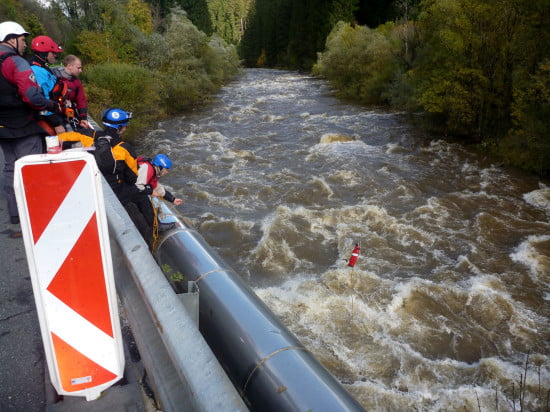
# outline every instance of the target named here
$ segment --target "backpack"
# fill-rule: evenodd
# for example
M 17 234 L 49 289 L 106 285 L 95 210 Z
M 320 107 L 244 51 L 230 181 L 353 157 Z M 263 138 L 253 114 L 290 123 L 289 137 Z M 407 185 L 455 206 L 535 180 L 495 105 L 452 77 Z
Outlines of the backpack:
M 116 175 L 116 160 L 112 151 L 111 138 L 110 136 L 99 136 L 94 139 L 94 145 L 95 149 L 93 152 L 97 165 L 99 169 L 103 175 Z

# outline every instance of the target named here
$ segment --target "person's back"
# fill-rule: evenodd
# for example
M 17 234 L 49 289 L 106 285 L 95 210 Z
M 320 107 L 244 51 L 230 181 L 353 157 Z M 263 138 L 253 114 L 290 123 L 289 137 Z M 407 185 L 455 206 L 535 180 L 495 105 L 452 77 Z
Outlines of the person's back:
M 132 113 L 119 109 L 110 108 L 103 111 L 102 122 L 105 128 L 103 134 L 94 138 L 97 143 L 100 138 L 109 138 L 115 163 L 112 173 L 103 173 L 104 177 L 113 189 L 113 191 L 125 209 L 150 248 L 153 244 L 153 209 L 148 197 L 139 191 L 135 185 L 138 173 L 137 157 L 134 148 L 127 142 L 122 140 L 121 136 L 125 131 L 127 125 L 132 117 Z M 83 129 L 82 133 L 91 133 Z M 96 163 L 98 158 L 96 154 Z
M 109 108 L 104 111 L 102 117 L 103 130 L 81 129 L 77 132 L 67 132 L 59 135 L 59 139 L 64 142 L 64 147 L 72 142 L 79 142 L 85 147 L 94 147 L 93 153 L 99 168 L 104 177 L 120 200 L 124 205 L 136 191 L 135 187 L 138 171 L 136 151 L 131 144 L 123 140 L 122 136 L 131 117 L 131 113 L 121 109 Z

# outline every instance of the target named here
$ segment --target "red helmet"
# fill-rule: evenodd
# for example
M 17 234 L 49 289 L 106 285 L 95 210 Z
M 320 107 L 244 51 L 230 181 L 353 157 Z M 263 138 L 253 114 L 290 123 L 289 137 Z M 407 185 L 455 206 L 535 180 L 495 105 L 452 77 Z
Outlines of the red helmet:
M 32 45 L 31 47 L 33 51 L 38 52 L 47 52 L 60 53 L 63 51 L 62 47 L 57 44 L 54 40 L 47 36 L 38 36 L 32 40 Z

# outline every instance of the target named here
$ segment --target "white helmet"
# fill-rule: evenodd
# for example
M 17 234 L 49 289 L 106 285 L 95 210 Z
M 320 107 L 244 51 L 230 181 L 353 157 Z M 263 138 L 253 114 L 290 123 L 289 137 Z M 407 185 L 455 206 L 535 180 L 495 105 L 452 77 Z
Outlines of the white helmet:
M 21 25 L 15 22 L 7 21 L 0 23 L 0 42 L 4 42 L 9 35 L 14 35 L 19 36 L 23 35 L 28 36 L 29 34 Z

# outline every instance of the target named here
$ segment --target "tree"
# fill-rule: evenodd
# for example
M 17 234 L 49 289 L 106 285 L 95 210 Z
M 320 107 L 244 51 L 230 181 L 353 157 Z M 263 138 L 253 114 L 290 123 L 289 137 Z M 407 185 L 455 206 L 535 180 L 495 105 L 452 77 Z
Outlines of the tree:
M 353 26 L 348 23 L 339 22 L 330 34 L 327 39 L 325 52 L 320 54 L 317 62 L 312 71 L 330 80 L 338 91 L 339 96 L 369 104 L 389 104 L 391 100 L 391 95 L 393 84 L 399 81 L 399 77 L 404 73 L 404 65 L 400 56 L 403 52 L 403 44 L 398 35 L 398 30 L 392 22 L 381 26 L 374 30 L 364 26 Z
M 509 43 L 517 30 L 513 8 L 506 8 L 492 0 L 481 2 L 474 0 L 430 0 L 423 3 L 423 9 L 420 14 L 418 23 L 423 36 L 421 45 L 417 52 L 417 58 L 410 74 L 416 89 L 415 100 L 423 109 L 439 118 L 449 133 L 468 135 L 478 140 L 488 132 L 499 133 L 506 129 L 510 119 L 511 87 L 510 77 L 512 68 L 510 64 Z
M 151 9 L 148 4 L 141 0 L 129 0 L 126 6 L 126 10 L 130 18 L 130 23 L 136 27 L 145 34 L 149 34 L 154 30 L 153 23 L 153 17 Z
M 253 65 L 261 55 L 265 52 L 267 66 L 284 66 L 298 69 L 309 70 L 315 62 L 317 53 L 323 50 L 326 38 L 332 28 L 337 21 L 342 20 L 350 22 L 354 19 L 354 13 L 358 6 L 358 0 L 256 0 L 248 18 L 248 25 L 241 42 L 240 49 L 247 64 Z
M 252 3 L 252 0 L 208 0 L 208 6 L 213 27 L 213 31 L 227 42 L 236 44 L 242 37 L 248 12 Z
M 212 23 L 210 16 L 208 5 L 206 0 L 176 0 L 173 4 L 180 6 L 186 12 L 189 19 L 196 27 L 207 35 L 213 34 Z

